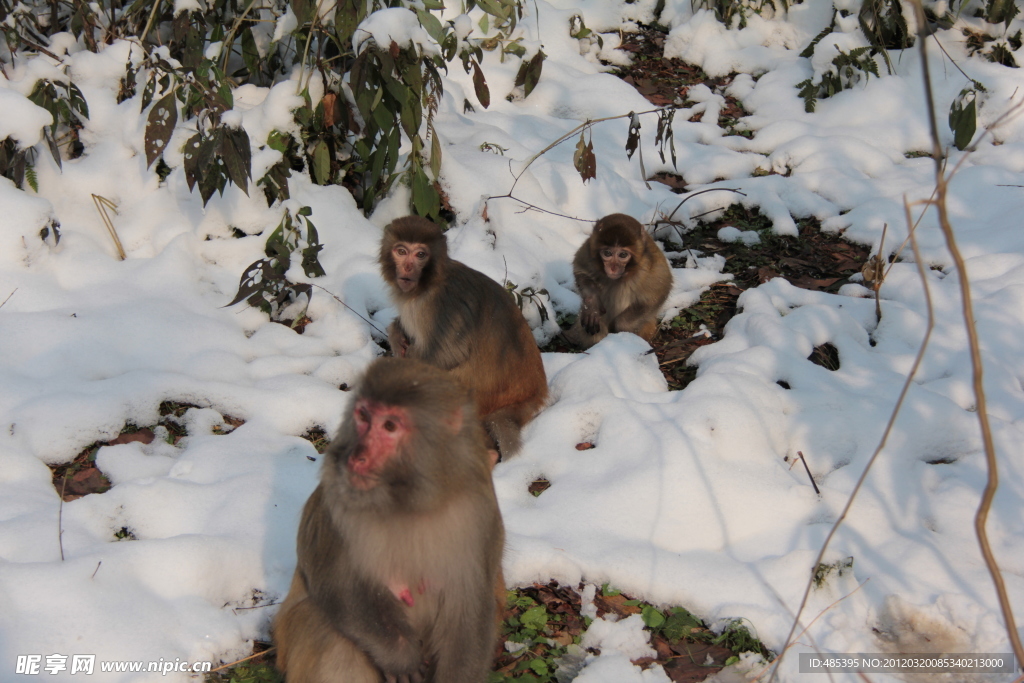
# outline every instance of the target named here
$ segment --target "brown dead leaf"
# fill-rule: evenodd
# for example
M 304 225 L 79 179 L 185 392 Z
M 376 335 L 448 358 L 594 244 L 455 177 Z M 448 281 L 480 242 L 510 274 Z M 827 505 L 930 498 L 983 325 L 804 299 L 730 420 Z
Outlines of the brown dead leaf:
M 605 596 L 598 592 L 594 600 L 599 616 L 603 616 L 609 612 L 615 614 L 621 618 L 634 614 L 639 614 L 643 610 L 637 605 L 627 605 L 626 602 L 630 600 L 624 595 Z
M 591 449 L 595 448 L 595 444 L 590 442 L 580 442 L 575 447 L 577 451 L 582 451 Z
M 154 432 L 149 428 L 142 428 L 135 432 L 127 433 L 123 433 L 114 439 L 107 442 L 108 446 L 120 445 L 135 442 L 140 442 L 144 444 L 152 443 L 155 437 Z

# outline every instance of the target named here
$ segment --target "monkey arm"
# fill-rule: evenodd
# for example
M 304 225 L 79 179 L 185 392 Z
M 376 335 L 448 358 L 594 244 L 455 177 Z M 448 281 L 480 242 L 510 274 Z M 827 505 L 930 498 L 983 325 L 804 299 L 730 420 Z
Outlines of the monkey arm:
M 404 613 L 400 603 L 385 585 L 359 577 L 349 576 L 343 589 L 338 584 L 346 577 L 328 576 L 333 579 L 326 585 L 310 584 L 310 594 L 321 607 L 330 624 L 337 630 L 355 643 L 383 672 L 400 680 L 419 671 L 423 665 L 422 645 Z
M 579 314 L 579 321 L 584 330 L 591 335 L 597 334 L 600 330 L 601 317 L 605 314 L 600 298 L 601 287 L 595 279 L 581 270 L 574 270 L 578 292 L 582 301 Z
M 409 338 L 401 324 L 400 319 L 396 318 L 387 329 L 389 346 L 391 346 L 392 354 L 397 357 L 405 357 L 408 353 L 411 342 Z
M 422 664 L 422 646 L 406 616 L 399 601 L 383 582 L 361 574 L 352 558 L 342 533 L 334 523 L 322 484 L 312 494 L 305 507 L 298 537 L 298 564 L 311 602 L 333 628 L 352 641 L 370 657 L 379 668 L 386 672 L 401 675 L 418 671 Z

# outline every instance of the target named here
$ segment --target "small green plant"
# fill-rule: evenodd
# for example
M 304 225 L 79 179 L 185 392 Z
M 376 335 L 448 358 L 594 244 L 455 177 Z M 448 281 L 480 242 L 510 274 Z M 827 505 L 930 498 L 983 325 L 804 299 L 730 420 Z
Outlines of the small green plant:
M 820 82 L 815 83 L 812 77 L 797 84 L 799 95 L 805 100 L 805 112 L 813 113 L 818 99 L 828 98 L 845 89 L 849 89 L 862 80 L 868 80 L 872 74 L 879 78 L 878 68 L 873 57 L 867 52 L 871 49 L 867 46 L 853 49 L 848 53 L 843 51 L 836 46 L 838 52 L 829 70 L 822 74 Z
M 205 683 L 283 683 L 284 679 L 274 666 L 268 663 L 261 663 L 245 662 L 224 670 L 209 674 L 205 679 Z
M 523 311 L 527 302 L 531 303 L 537 310 L 542 322 L 546 322 L 549 318 L 549 314 L 542 298 L 540 297 L 548 297 L 550 293 L 545 289 L 535 289 L 531 286 L 527 286 L 520 288 L 515 283 L 506 280 L 505 284 L 505 288 L 513 297 L 518 308 Z
M 959 150 L 964 151 L 968 146 L 976 133 L 977 101 L 979 92 L 985 92 L 985 87 L 975 80 L 970 87 L 964 88 L 951 105 L 948 122 L 951 130 L 954 134 L 954 146 Z
M 829 564 L 822 563 L 816 567 L 813 578 L 814 584 L 816 588 L 821 588 L 825 583 L 829 576 L 833 574 L 840 577 L 852 570 L 854 562 L 854 558 L 850 556 Z
M 309 207 L 287 206 L 281 221 L 268 238 L 265 250 L 266 257 L 251 264 L 242 275 L 236 295 L 227 307 L 244 300 L 250 305 L 261 309 L 275 322 L 286 322 L 277 316 L 301 296 L 307 296 L 307 304 L 312 295 L 312 286 L 305 283 L 291 283 L 286 276 L 296 251 L 301 254 L 301 266 L 307 277 L 319 277 L 325 273 L 317 258 L 322 247 L 316 229 L 308 217 L 312 213 Z M 294 327 L 302 316 L 297 314 L 290 322 Z
M 556 625 L 563 621 L 560 615 L 548 613 L 547 608 L 532 598 L 517 591 L 509 591 L 507 595 L 507 607 L 512 614 L 502 625 L 502 634 L 506 641 L 520 645 L 520 649 L 513 649 L 512 653 L 516 658 L 516 662 L 510 673 L 515 680 L 536 683 L 555 683 L 556 660 L 566 654 L 567 645 L 553 640 Z M 496 672 L 489 677 L 489 683 L 499 683 L 508 677 Z
M 914 45 L 914 38 L 909 29 L 905 18 L 900 0 L 863 0 L 858 16 L 858 21 L 861 29 L 873 49 L 871 54 L 882 53 L 889 74 L 893 74 L 893 66 L 887 51 L 891 49 L 904 49 Z

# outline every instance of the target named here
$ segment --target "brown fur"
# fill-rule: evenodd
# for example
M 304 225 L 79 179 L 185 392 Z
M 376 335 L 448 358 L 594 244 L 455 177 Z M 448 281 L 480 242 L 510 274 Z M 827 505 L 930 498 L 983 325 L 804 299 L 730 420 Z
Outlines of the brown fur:
M 580 318 L 568 333 L 569 338 L 585 348 L 591 347 L 610 333 L 621 332 L 632 332 L 650 342 L 657 330 L 657 315 L 670 293 L 673 279 L 667 259 L 640 223 L 631 217 L 623 214 L 613 214 L 598 220 L 591 235 L 574 256 L 573 269 L 578 292 L 583 301 Z M 606 247 L 625 249 L 632 255 L 620 279 L 613 279 L 607 275 L 600 253 Z M 590 329 L 584 319 L 588 308 L 592 313 Z
M 292 586 L 274 624 L 278 666 L 289 683 L 379 683 L 384 680 L 482 683 L 490 669 L 497 632 L 497 592 L 503 607 L 504 589 L 501 571 L 504 531 L 492 483 L 485 435 L 467 391 L 442 371 L 416 361 L 390 358 L 377 360 L 366 373 L 352 405 L 358 407 L 360 399 L 405 412 L 414 428 L 374 471 L 375 483 L 369 488 L 353 485 L 351 459 L 371 448 L 368 437 L 361 437 L 350 409 L 337 436 L 325 454 L 320 484 L 305 504 L 298 536 L 298 562 Z M 399 598 L 402 589 L 411 594 L 410 604 Z
M 380 266 L 384 278 L 389 284 L 400 315 L 389 328 L 389 339 L 394 353 L 421 360 L 448 371 L 473 393 L 481 417 L 493 443 L 506 458 L 520 449 L 520 430 L 542 408 L 547 396 L 547 384 L 540 353 L 529 327 L 510 295 L 496 282 L 485 275 L 449 257 L 445 238 L 439 227 L 424 218 L 410 216 L 395 220 L 385 229 L 380 252 Z M 396 266 L 392 251 L 396 243 L 419 244 L 429 247 L 430 257 L 415 288 L 405 293 L 396 282 Z

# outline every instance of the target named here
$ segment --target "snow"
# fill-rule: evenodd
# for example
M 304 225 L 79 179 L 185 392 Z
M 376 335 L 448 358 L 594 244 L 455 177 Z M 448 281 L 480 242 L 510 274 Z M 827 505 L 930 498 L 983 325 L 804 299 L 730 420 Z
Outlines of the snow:
M 0 135 L 37 148 L 38 192 L 0 183 L 0 498 L 0 680 L 11 679 L 18 655 L 95 654 L 98 660 L 229 662 L 251 653 L 252 639 L 264 638 L 294 569 L 296 528 L 302 504 L 317 482 L 318 455 L 302 435 L 312 428 L 337 429 L 350 385 L 381 350 L 377 342 L 394 313 L 375 262 L 382 225 L 407 212 L 408 190 L 399 186 L 368 220 L 342 186 L 316 187 L 301 172 L 291 175 L 292 203 L 267 207 L 261 192 L 229 187 L 206 206 L 187 189 L 178 151 L 191 132 L 183 122 L 168 148 L 166 182 L 146 165 L 140 97 L 116 101 L 125 62 L 139 63 L 142 51 L 123 40 L 92 54 L 61 33 L 50 48 L 63 62 L 43 56 L 6 64 L 0 84 Z M 928 313 L 921 281 L 907 246 L 881 286 L 881 321 L 869 289 L 850 283 L 837 294 L 805 291 L 778 278 L 744 293 L 723 339 L 694 353 L 699 376 L 682 391 L 669 391 L 647 344 L 631 334 L 614 334 L 584 354 L 543 354 L 552 398 L 526 430 L 522 455 L 496 466 L 494 478 L 508 534 L 504 571 L 508 585 L 586 582 L 584 601 L 603 583 L 660 606 L 682 605 L 717 629 L 739 617 L 776 653 L 783 645 L 818 551 L 879 442 L 925 333 Z M 689 228 L 697 216 L 739 202 L 769 217 L 777 234 L 796 234 L 795 218 L 812 216 L 849 239 L 892 253 L 907 239 L 904 201 L 911 206 L 935 312 L 935 331 L 886 444 L 824 558 L 827 565 L 853 558 L 852 571 L 832 572 L 810 596 L 798 639 L 781 664 L 779 681 L 801 681 L 796 655 L 802 652 L 1010 652 L 1010 645 L 972 523 L 986 475 L 956 268 L 927 201 L 935 187 L 929 135 L 918 50 L 889 51 L 896 73 L 861 82 L 806 111 L 794 85 L 827 69 L 836 50 L 864 44 L 855 21 L 844 17 L 809 59 L 798 56 L 832 16 L 827 2 L 808 2 L 728 28 L 687 0 L 669 0 L 661 19 L 672 27 L 664 49 L 718 76 L 740 71 L 727 90 L 691 86 L 673 123 L 679 168 L 690 189 L 731 188 L 694 197 L 675 214 Z M 614 32 L 653 20 L 654 2 L 537 0 L 516 28 L 530 54 L 543 45 L 548 58 L 532 95 L 508 100 L 520 61 L 485 51 L 482 66 L 492 93 L 492 107 L 464 113 L 463 101 L 476 101 L 470 76 L 452 66 L 434 123 L 444 151 L 441 180 L 458 218 L 448 235 L 452 255 L 498 280 L 549 291 L 549 314 L 577 311 L 570 261 L 596 218 L 620 210 L 651 223 L 681 201 L 660 183 L 646 189 L 637 159 L 626 159 L 627 118 L 592 127 L 598 177 L 584 185 L 571 165 L 575 137 L 528 164 L 537 152 L 586 121 L 654 109 L 567 33 L 574 12 L 606 37 L 603 52 L 625 61 Z M 1024 363 L 1020 352 L 1024 331 L 1024 123 L 1020 72 L 969 55 L 959 28 L 938 31 L 928 44 L 942 144 L 951 146 L 947 107 L 968 82 L 936 45 L 988 90 L 979 96 L 979 126 L 1001 122 L 970 154 L 949 149 L 949 210 L 971 284 L 1001 482 L 987 526 L 1018 620 L 1024 600 Z M 267 233 L 295 206 L 311 206 L 327 274 L 315 281 L 351 307 L 316 289 L 302 336 L 231 300 L 244 267 L 261 257 Z M 154 426 L 162 401 L 189 403 L 184 440 L 102 446 L 95 457 L 114 488 L 61 505 L 48 466 L 67 462 L 91 443 L 113 439 L 125 425 Z M 643 671 L 630 662 L 649 651 L 637 616 L 617 622 L 595 619 L 583 641 L 602 650 L 587 658 L 577 680 L 598 683 L 668 680 L 660 666 Z M 296 132 L 291 110 L 300 103 L 297 74 L 272 88 L 240 87 L 229 117 L 249 133 L 256 176 L 279 158 L 263 146 L 272 131 Z M 27 100 L 37 79 L 67 80 L 81 87 L 91 110 L 81 134 L 86 154 L 57 168 L 40 136 L 51 115 Z M 677 266 L 668 316 L 691 304 L 723 275 L 724 259 L 704 256 L 684 232 L 662 231 Z M 392 8 L 372 15 L 362 29 L 378 43 L 436 48 L 408 9 Z M 727 135 L 713 123 L 728 93 L 751 113 L 737 123 L 751 138 Z M 658 159 L 652 115 L 640 117 L 647 175 L 675 169 Z M 116 203 L 110 216 L 128 256 L 121 262 L 91 195 Z M 842 367 L 831 372 L 806 359 L 825 342 L 837 347 Z M 525 312 L 541 343 L 558 331 L 533 308 Z M 156 677 L 96 672 L 95 681 L 149 681 Z M 719 236 L 753 245 L 756 235 L 729 226 Z M 552 484 L 539 498 L 526 489 L 540 475 Z M 474 20 L 452 18 L 461 36 L 480 28 Z M 296 22 L 290 11 L 275 26 L 278 39 Z M 821 492 L 816 495 L 796 454 L 801 452 Z M 958 26 L 987 26 L 964 11 Z M 229 416 L 246 424 L 224 435 Z M 741 671 L 762 671 L 748 656 Z M 159 680 L 192 680 L 178 671 Z M 48 678 L 78 680 L 66 670 Z

